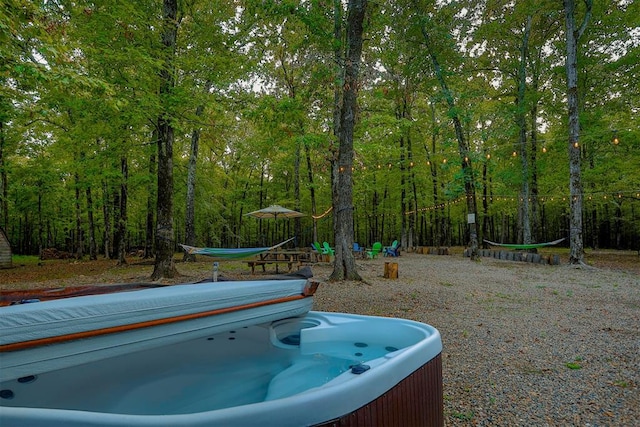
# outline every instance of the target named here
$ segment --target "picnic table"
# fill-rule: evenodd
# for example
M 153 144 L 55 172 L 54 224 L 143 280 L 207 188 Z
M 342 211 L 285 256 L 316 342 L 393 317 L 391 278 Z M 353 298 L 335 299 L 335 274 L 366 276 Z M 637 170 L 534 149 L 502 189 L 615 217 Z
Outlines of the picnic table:
M 292 272 L 294 265 L 299 269 L 303 264 L 309 264 L 314 262 L 314 255 L 311 251 L 305 250 L 273 250 L 259 255 L 253 260 L 247 261 L 248 266 L 251 267 L 251 274 L 255 274 L 255 270 L 256 266 L 261 266 L 263 272 L 266 272 L 266 265 L 275 265 L 276 273 L 279 273 L 279 264 L 287 265 L 288 272 Z

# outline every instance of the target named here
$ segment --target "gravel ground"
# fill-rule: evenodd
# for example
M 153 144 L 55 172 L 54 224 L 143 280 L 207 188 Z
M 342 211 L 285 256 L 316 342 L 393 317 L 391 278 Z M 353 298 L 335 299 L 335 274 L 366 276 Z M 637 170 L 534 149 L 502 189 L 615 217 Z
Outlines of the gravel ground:
M 603 269 L 540 265 L 483 258 L 478 263 L 458 256 L 404 254 L 398 258 L 399 280 L 383 279 L 384 263 L 391 258 L 358 261 L 359 272 L 366 282 L 323 282 L 317 291 L 314 309 L 319 310 L 408 318 L 433 325 L 441 332 L 443 343 L 443 372 L 446 426 L 640 426 L 640 279 L 637 273 Z M 313 267 L 314 276 L 325 281 L 333 269 L 328 264 Z
M 314 309 L 319 310 L 407 318 L 434 325 L 442 334 L 445 419 L 448 426 L 640 426 L 640 258 L 634 251 L 625 254 L 602 252 L 590 255 L 589 261 L 601 268 L 576 269 L 567 265 L 551 266 L 482 258 L 478 263 L 458 255 L 442 256 L 403 253 L 401 257 L 357 261 L 358 269 L 365 282 L 327 282 L 333 267 L 328 264 L 317 264 L 312 267 L 314 277 L 322 282 L 316 294 Z M 147 282 L 153 263 L 132 263 L 125 267 L 113 267 L 113 261 L 54 261 L 41 263 L 37 267 L 21 266 L 0 272 L 0 291 L 105 283 Z M 211 276 L 211 261 L 178 265 L 182 276 L 166 283 L 197 281 Z M 225 262 L 220 265 L 222 274 L 241 279 L 259 278 L 248 273 L 245 262 Z M 394 280 L 382 278 L 385 261 L 398 261 L 399 279 Z

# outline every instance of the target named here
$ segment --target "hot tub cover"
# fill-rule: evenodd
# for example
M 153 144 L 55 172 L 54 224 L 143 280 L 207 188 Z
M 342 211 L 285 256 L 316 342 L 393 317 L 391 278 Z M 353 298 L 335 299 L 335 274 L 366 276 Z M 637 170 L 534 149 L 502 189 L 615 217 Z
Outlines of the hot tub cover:
M 180 285 L 111 294 L 94 295 L 4 307 L 0 308 L 0 381 L 38 373 L 160 345 L 236 327 L 262 323 L 303 314 L 311 309 L 313 299 L 302 296 L 308 280 L 293 280 L 220 282 Z M 62 336 L 77 336 L 107 329 L 116 330 L 121 327 L 126 330 L 116 333 L 100 334 L 95 337 L 71 340 L 56 344 L 30 347 L 25 349 L 13 350 L 16 343 L 45 341 Z M 144 325 L 144 327 L 127 330 L 127 325 Z M 159 322 L 158 326 L 145 326 L 154 322 Z M 175 318 L 184 320 L 172 322 Z

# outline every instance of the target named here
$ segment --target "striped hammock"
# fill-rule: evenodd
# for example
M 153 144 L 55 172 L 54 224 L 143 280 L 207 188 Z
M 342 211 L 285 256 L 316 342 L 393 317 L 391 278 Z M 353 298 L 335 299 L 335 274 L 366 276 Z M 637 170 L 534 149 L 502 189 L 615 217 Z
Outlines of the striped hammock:
M 526 244 L 505 244 L 493 242 L 486 239 L 483 241 L 491 245 L 496 246 L 511 248 L 518 249 L 531 249 L 555 245 L 566 239 L 562 238 L 551 242 L 540 243 Z
M 208 247 L 201 248 L 180 244 L 187 254 L 195 254 L 208 256 L 218 260 L 239 260 L 254 257 L 254 256 L 277 248 L 295 239 L 294 237 L 270 247 L 246 248 L 206 248 Z

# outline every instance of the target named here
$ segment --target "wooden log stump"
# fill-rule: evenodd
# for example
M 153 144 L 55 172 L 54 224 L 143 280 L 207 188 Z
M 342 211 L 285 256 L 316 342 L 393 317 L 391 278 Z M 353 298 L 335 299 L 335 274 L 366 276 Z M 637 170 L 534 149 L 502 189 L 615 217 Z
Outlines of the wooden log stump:
M 397 279 L 398 277 L 398 263 L 394 262 L 385 262 L 384 273 L 384 278 L 391 279 Z

